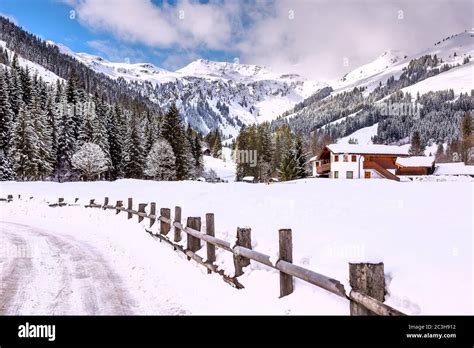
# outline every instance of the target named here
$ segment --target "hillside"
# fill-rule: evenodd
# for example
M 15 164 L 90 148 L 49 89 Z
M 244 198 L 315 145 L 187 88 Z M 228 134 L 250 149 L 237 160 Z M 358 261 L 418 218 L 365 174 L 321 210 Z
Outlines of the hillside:
M 414 129 L 420 130 L 426 142 L 445 142 L 454 141 L 458 136 L 458 126 L 463 113 L 473 109 L 474 65 L 472 58 L 474 54 L 474 31 L 465 31 L 439 41 L 429 48 L 408 56 L 396 51 L 387 51 L 372 62 L 355 69 L 347 74 L 340 80 L 330 83 L 333 90 L 323 98 L 309 98 L 302 103 L 303 107 L 294 108 L 272 123 L 274 128 L 287 122 L 293 130 L 308 134 L 316 131 L 328 134 L 333 138 L 359 139 L 365 143 L 369 131 L 377 142 L 406 142 Z M 405 106 L 411 107 L 413 112 L 405 114 L 397 109 Z
M 273 120 L 284 111 L 289 109 L 326 85 L 321 82 L 308 80 L 301 76 L 293 74 L 282 74 L 274 72 L 263 66 L 211 61 L 199 59 L 174 72 L 159 68 L 149 63 L 110 62 L 103 58 L 85 53 L 75 53 L 63 45 L 56 45 L 61 52 L 71 56 L 90 68 L 113 79 L 122 78 L 146 95 L 149 99 L 165 109 L 175 100 L 180 110 L 185 115 L 185 122 L 205 133 L 218 127 L 226 137 L 236 135 L 241 125 Z
M 360 129 L 369 129 L 378 142 L 406 142 L 415 126 L 422 129 L 424 140 L 428 142 L 451 141 L 459 135 L 454 131 L 462 113 L 471 110 L 473 103 L 471 92 L 474 86 L 472 78 L 474 72 L 472 58 L 474 54 L 473 31 L 467 31 L 450 36 L 415 54 L 408 55 L 396 50 L 387 50 L 373 61 L 356 68 L 338 80 L 325 83 L 294 74 L 281 74 L 263 66 L 235 63 L 221 62 L 199 59 L 176 71 L 171 71 L 146 63 L 110 62 L 102 57 L 85 53 L 75 53 L 66 46 L 49 41 L 43 41 L 24 31 L 5 19 L 1 19 L 0 45 L 12 59 L 13 51 L 19 53 L 19 64 L 35 71 L 47 82 L 66 79 L 73 66 L 86 91 L 101 94 L 110 102 L 120 99 L 129 104 L 131 98 L 139 99 L 157 111 L 166 110 L 175 102 L 185 123 L 205 134 L 214 129 L 219 129 L 224 139 L 235 138 L 242 125 L 272 121 L 273 129 L 287 122 L 294 131 L 308 135 L 316 130 L 329 134 L 334 138 L 357 138 Z M 409 114 L 407 121 L 394 118 L 388 118 L 379 110 L 383 103 L 411 103 L 418 106 L 422 115 L 439 113 L 433 117 L 427 117 L 423 126 Z M 452 93 L 449 98 L 439 97 L 444 91 Z M 462 98 L 454 110 L 449 106 Z M 368 132 L 362 132 L 365 143 Z M 445 115 L 440 123 L 441 112 Z

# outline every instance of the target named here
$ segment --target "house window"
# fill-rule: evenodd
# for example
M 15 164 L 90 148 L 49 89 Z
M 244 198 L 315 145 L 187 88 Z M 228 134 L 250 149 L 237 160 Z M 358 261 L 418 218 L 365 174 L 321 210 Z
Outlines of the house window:
M 339 172 L 338 171 L 334 171 L 334 178 L 337 179 L 338 179 L 339 175 Z
M 337 162 L 339 161 L 339 155 L 334 155 L 334 161 Z
M 366 179 L 370 179 L 371 177 L 371 172 L 369 171 L 365 171 L 364 178 Z
M 348 157 L 350 157 L 346 154 L 343 155 L 343 160 L 344 162 L 348 162 Z
M 351 161 L 354 162 L 356 162 L 356 155 L 352 155 L 351 157 Z
M 346 178 L 349 179 L 353 179 L 353 171 L 347 171 L 346 174 Z

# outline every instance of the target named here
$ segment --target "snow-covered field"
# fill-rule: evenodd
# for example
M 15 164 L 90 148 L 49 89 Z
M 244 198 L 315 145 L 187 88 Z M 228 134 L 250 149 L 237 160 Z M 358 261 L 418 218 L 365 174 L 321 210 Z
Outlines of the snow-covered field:
M 197 182 L 162 182 L 131 180 L 112 182 L 68 183 L 29 182 L 25 183 L 6 182 L 0 185 L 0 197 L 21 194 L 22 200 L 9 203 L 0 202 L 1 220 L 29 225 L 70 242 L 91 245 L 121 278 L 122 285 L 130 298 L 130 311 L 134 313 L 183 314 L 349 314 L 349 305 L 347 301 L 309 284 L 297 280 L 294 294 L 279 300 L 279 273 L 253 262 L 239 280 L 246 288 L 239 291 L 224 283 L 218 275 L 207 275 L 203 268 L 182 258 L 167 246 L 152 239 L 135 219 L 127 220 L 124 213 L 117 215 L 112 211 L 74 207 L 51 208 L 44 202 L 63 197 L 70 203 L 77 196 L 84 205 L 92 197 L 100 203 L 105 195 L 113 202 L 133 197 L 135 203 L 156 201 L 158 207 L 182 206 L 184 222 L 187 216 L 203 216 L 209 212 L 215 213 L 216 237 L 234 242 L 237 227 L 252 227 L 252 247 L 277 259 L 279 228 L 293 228 L 294 263 L 339 280 L 348 288 L 348 262 L 384 262 L 388 291 L 386 303 L 408 314 L 474 314 L 473 233 L 473 206 L 474 186 L 472 181 L 428 182 L 399 183 L 385 180 L 338 181 L 319 179 L 309 179 L 268 185 L 243 183 L 213 184 Z M 34 304 L 52 296 L 44 283 L 37 292 L 31 291 L 22 314 L 46 314 L 44 307 Z M 229 274 L 233 272 L 232 258 L 228 252 L 218 250 L 217 264 Z M 49 274 L 49 282 L 55 282 L 54 275 Z M 0 241 L 5 239 L 4 233 L 0 233 Z M 205 248 L 199 253 L 205 257 Z

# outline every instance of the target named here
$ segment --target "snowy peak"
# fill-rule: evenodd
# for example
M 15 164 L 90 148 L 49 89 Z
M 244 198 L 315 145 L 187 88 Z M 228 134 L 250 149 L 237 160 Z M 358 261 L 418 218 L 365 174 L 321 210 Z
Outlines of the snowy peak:
M 185 67 L 177 71 L 179 73 L 186 76 L 202 77 L 207 78 L 217 78 L 231 80 L 238 82 L 242 82 L 246 80 L 259 80 L 267 78 L 272 79 L 279 76 L 269 71 L 266 67 L 255 65 L 249 65 L 236 63 L 209 61 L 211 60 L 200 59 L 191 63 Z
M 199 59 L 176 71 L 185 76 L 199 77 L 201 78 L 223 80 L 230 80 L 239 83 L 250 83 L 258 81 L 273 80 L 281 80 L 289 83 L 294 82 L 303 82 L 308 80 L 297 74 L 285 74 L 274 72 L 270 69 L 264 66 L 225 62 L 220 62 L 203 59 Z
M 383 52 L 379 57 L 370 63 L 361 66 L 345 75 L 342 80 L 347 82 L 359 80 L 375 75 L 387 69 L 407 57 L 401 51 L 395 50 L 388 50 Z
M 57 46 L 62 53 L 70 55 L 93 70 L 114 79 L 122 78 L 135 84 L 133 88 L 137 88 L 152 101 L 165 108 L 175 101 L 185 117 L 185 121 L 203 132 L 219 127 L 224 134 L 236 134 L 241 125 L 264 121 L 271 121 L 317 91 L 327 85 L 318 81 L 308 80 L 298 75 L 277 73 L 264 66 L 225 62 L 220 62 L 203 59 L 199 59 L 174 72 L 163 69 L 149 63 L 111 62 L 101 57 L 86 53 L 75 53 L 67 47 L 50 42 L 50 44 Z

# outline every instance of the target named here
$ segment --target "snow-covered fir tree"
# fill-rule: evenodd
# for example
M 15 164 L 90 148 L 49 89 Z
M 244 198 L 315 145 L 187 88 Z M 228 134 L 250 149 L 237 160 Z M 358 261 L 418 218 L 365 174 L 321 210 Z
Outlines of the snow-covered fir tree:
M 8 88 L 6 72 L 1 70 L 0 71 L 0 135 L 1 165 L 2 169 L 1 180 L 14 180 L 14 174 L 13 167 L 14 159 L 14 114 L 12 110 L 8 96 Z
M 152 178 L 156 180 L 162 180 L 167 181 L 176 179 L 176 174 L 175 157 L 171 145 L 164 139 L 158 139 L 152 147 L 148 155 L 146 160 L 146 164 L 145 175 Z
M 15 160 L 14 167 L 17 179 L 26 180 L 34 179 L 38 177 L 38 162 L 39 156 L 38 139 L 33 122 L 33 118 L 30 112 L 30 109 L 26 107 L 21 107 L 15 123 L 14 148 L 15 148 L 14 159 Z
M 176 170 L 176 176 L 177 180 L 183 180 L 188 179 L 193 175 L 195 175 L 193 162 L 193 158 L 190 145 L 186 138 L 185 130 L 180 118 L 179 112 L 175 104 L 172 104 L 167 113 L 163 116 L 163 120 L 160 132 L 161 137 L 168 141 L 172 148 L 175 156 Z

